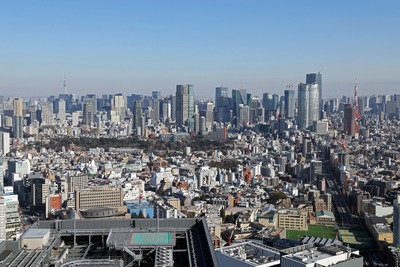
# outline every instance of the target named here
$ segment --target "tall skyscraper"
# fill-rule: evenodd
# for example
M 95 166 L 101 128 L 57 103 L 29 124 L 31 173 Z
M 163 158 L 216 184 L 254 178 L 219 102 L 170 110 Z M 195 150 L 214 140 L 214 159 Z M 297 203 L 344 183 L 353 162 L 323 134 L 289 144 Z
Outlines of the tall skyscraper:
M 23 117 L 21 116 L 13 116 L 12 126 L 13 138 L 23 138 L 23 125 L 24 127 L 23 121 Z
M 239 112 L 237 117 L 238 125 L 248 125 L 250 121 L 250 111 L 249 106 L 241 104 L 239 106 Z
M 284 92 L 285 110 L 285 118 L 293 118 L 295 115 L 295 91 L 293 90 L 285 90 Z
M 170 99 L 166 98 L 160 100 L 160 120 L 163 122 L 165 122 L 171 118 L 171 103 Z
M 265 121 L 269 121 L 270 119 L 270 114 L 273 113 L 272 102 L 272 95 L 269 93 L 263 93 L 262 103 L 264 110 L 264 117 Z
M 189 84 L 185 85 L 177 85 L 176 90 L 176 122 L 177 126 L 181 127 L 185 124 L 188 128 L 189 133 L 194 130 L 194 120 L 193 116 L 195 112 L 194 90 L 193 85 Z
M 276 112 L 278 108 L 279 100 L 279 95 L 275 94 L 265 93 L 263 95 L 262 101 L 265 112 L 265 116 L 266 120 L 269 120 L 270 117 L 276 115 Z
M 62 124 L 65 120 L 66 116 L 66 103 L 64 99 L 56 99 L 58 100 L 54 101 L 54 111 L 57 115 L 57 117 L 60 121 Z
M 233 123 L 236 127 L 238 124 L 238 120 L 240 113 L 240 105 L 248 106 L 251 102 L 251 94 L 246 93 L 246 89 L 238 89 L 240 90 L 233 89 L 232 92 L 232 99 L 233 119 Z
M 213 119 L 213 115 L 214 105 L 212 102 L 208 101 L 206 102 L 202 102 L 198 104 L 198 111 L 200 118 L 198 119 L 201 119 L 201 117 L 204 117 L 205 129 L 205 131 L 211 131 L 212 129 Z
M 159 122 L 160 120 L 160 107 L 161 101 L 159 99 L 155 99 L 157 100 L 154 100 L 153 105 L 151 112 L 151 116 L 150 117 L 154 123 Z
M 23 100 L 20 98 L 15 98 L 13 101 L 13 115 L 16 116 L 23 116 Z
M 311 74 L 306 74 L 306 84 L 310 84 L 317 83 L 319 87 L 319 101 L 318 108 L 320 112 L 322 109 L 322 74 L 320 73 L 309 73 Z
M 129 108 L 133 113 L 134 106 L 134 102 L 137 101 L 138 101 L 142 102 L 143 100 L 143 96 L 141 95 L 136 94 L 132 94 L 132 95 L 126 97 L 127 102 L 126 104 L 127 108 Z
M 134 132 L 135 130 L 137 134 L 141 134 L 136 131 L 138 131 L 138 127 L 140 127 L 142 114 L 142 105 L 141 101 L 135 101 L 133 104 L 133 126 Z
M 10 134 L 7 132 L 0 131 L 0 154 L 1 156 L 5 156 L 10 150 Z
M 223 102 L 224 98 L 228 98 L 229 96 L 228 87 L 216 87 L 215 92 L 215 105 L 216 109 L 217 109 L 222 106 L 223 106 Z
M 15 98 L 13 101 L 13 123 L 12 121 L 13 137 L 16 138 L 23 138 L 23 107 L 24 103 L 22 99 L 20 98 Z
M 301 83 L 298 86 L 298 125 L 300 129 L 304 129 L 308 127 L 309 123 L 308 121 L 309 115 L 309 85 Z
M 269 93 L 263 93 L 262 103 L 265 110 L 267 111 L 273 109 L 271 108 L 272 104 L 272 95 Z
M 345 104 L 344 107 L 344 114 L 343 125 L 344 131 L 346 135 L 355 136 L 357 133 L 358 135 L 358 125 L 356 121 L 356 117 L 357 111 L 358 109 L 350 104 Z
M 176 121 L 176 95 L 170 95 L 169 100 L 171 107 L 171 117 L 172 121 Z
M 310 85 L 311 84 L 306 84 L 300 83 L 298 86 L 298 125 L 300 129 L 305 129 L 311 126 L 313 122 L 319 120 L 319 104 L 318 106 L 319 93 L 318 84 L 314 83 Z
M 152 97 L 156 100 L 161 99 L 161 92 L 159 91 L 152 91 Z
M 4 121 L 5 123 L 4 108 L 4 96 L 0 96 L 0 127 L 2 127 L 5 125 Z
M 257 97 L 253 97 L 251 102 L 250 109 L 250 122 L 252 123 L 256 123 L 260 122 L 262 123 L 266 120 L 264 119 L 265 113 L 264 108 L 262 105 L 262 100 Z
M 83 119 L 82 123 L 85 125 L 92 126 L 93 122 L 94 124 L 95 116 L 95 110 L 94 106 L 92 102 L 88 102 L 83 104 Z
M 312 83 L 314 84 L 310 84 L 309 91 L 309 124 L 312 125 L 314 121 L 318 121 L 320 119 L 320 115 L 321 111 L 319 103 L 319 88 L 317 83 Z
M 231 119 L 232 99 L 229 95 L 229 91 L 228 87 L 216 87 L 215 94 L 215 117 L 218 122 L 226 123 L 230 121 Z
M 42 124 L 47 125 L 53 125 L 53 103 L 51 102 L 43 102 L 41 108 L 42 111 L 41 116 L 42 120 Z
M 279 95 L 275 94 L 272 95 L 272 100 L 271 105 L 273 110 L 276 111 L 278 109 L 279 99 Z
M 77 106 L 75 102 L 75 95 L 71 94 L 60 94 L 59 97 L 59 99 L 63 99 L 65 102 L 66 112 L 71 113 L 77 110 Z
M 115 114 L 120 117 L 119 121 L 120 120 L 125 116 L 125 98 L 121 95 L 117 94 L 112 97 L 111 108 L 112 111 L 115 111 Z

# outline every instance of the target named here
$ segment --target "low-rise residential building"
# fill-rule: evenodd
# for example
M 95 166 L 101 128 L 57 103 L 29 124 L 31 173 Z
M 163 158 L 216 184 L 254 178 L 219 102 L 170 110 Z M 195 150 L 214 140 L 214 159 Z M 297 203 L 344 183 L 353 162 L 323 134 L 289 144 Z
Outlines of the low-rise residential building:
M 332 226 L 336 224 L 335 219 L 333 212 L 325 210 L 320 210 L 315 212 L 315 220 L 317 225 L 330 226 Z
M 166 204 L 162 202 L 158 202 L 156 206 L 155 207 L 156 210 L 155 213 L 158 218 L 167 218 L 165 219 L 174 218 L 186 218 L 187 216 L 179 210 L 172 206 L 168 204 Z
M 276 211 L 272 210 L 269 211 L 261 213 L 258 217 L 258 222 L 262 224 L 267 227 L 277 227 L 278 225 L 278 214 Z
M 176 209 L 180 211 L 181 209 L 181 203 L 180 199 L 176 198 L 168 198 L 166 201 L 167 203 Z

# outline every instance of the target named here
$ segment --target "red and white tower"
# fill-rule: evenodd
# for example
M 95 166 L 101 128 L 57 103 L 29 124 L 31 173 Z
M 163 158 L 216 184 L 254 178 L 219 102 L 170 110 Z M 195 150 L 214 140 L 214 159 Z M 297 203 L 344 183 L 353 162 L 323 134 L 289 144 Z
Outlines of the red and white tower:
M 354 79 L 356 79 L 354 89 L 354 103 L 353 107 L 354 107 L 355 118 L 356 120 L 361 119 L 361 117 L 359 113 L 358 104 L 358 91 L 357 78 Z

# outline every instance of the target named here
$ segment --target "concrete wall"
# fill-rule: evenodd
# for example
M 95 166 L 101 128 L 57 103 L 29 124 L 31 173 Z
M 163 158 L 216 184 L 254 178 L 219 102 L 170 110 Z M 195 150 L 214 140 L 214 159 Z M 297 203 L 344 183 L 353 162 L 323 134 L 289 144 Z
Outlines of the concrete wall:
M 20 247 L 20 239 L 19 239 L 15 241 L 7 240 L 5 240 L 0 242 L 0 253 L 5 252 L 3 251 L 8 250 L 14 252 L 15 252 L 19 251 Z
M 46 245 L 48 242 L 50 238 L 50 231 L 48 231 L 48 232 L 45 236 L 41 237 L 33 237 L 35 238 L 30 237 L 26 238 L 22 237 L 21 243 L 21 247 L 22 249 L 25 245 L 26 247 L 26 249 L 42 249 L 44 245 Z

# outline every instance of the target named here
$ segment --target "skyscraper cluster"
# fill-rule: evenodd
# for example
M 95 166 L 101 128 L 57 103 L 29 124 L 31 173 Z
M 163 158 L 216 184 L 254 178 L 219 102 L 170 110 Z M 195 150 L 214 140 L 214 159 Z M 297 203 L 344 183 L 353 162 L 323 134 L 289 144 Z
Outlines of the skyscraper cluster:
M 384 112 L 391 116 L 398 116 L 400 98 L 394 95 L 393 99 L 386 96 L 374 96 L 370 98 L 358 97 L 356 86 L 354 98 L 332 99 L 322 102 L 322 73 L 308 73 L 306 77 L 306 83 L 298 83 L 297 92 L 292 89 L 293 85 L 288 85 L 282 95 L 266 92 L 259 96 L 254 96 L 245 89 L 230 89 L 224 86 L 215 87 L 215 100 L 195 100 L 195 90 L 193 84 L 177 84 L 175 94 L 167 96 L 162 96 L 160 91 L 154 91 L 148 96 L 134 94 L 125 96 L 120 93 L 98 96 L 91 94 L 78 97 L 73 94 L 61 94 L 57 97 L 53 96 L 38 101 L 33 99 L 29 100 L 18 98 L 0 98 L 0 115 L 3 128 L 13 138 L 23 138 L 24 134 L 35 135 L 40 131 L 51 132 L 54 126 L 61 125 L 79 128 L 67 130 L 76 136 L 82 133 L 103 133 L 110 134 L 116 131 L 124 132 L 124 135 L 136 134 L 142 136 L 147 136 L 152 131 L 151 127 L 160 123 L 171 128 L 166 132 L 186 132 L 192 135 L 209 133 L 219 127 L 232 126 L 237 128 L 265 124 L 259 127 L 276 127 L 280 133 L 295 125 L 299 129 L 307 129 L 314 130 L 318 125 L 325 129 L 326 123 L 320 120 L 337 111 L 343 112 L 341 123 L 345 134 L 355 136 L 358 132 L 358 122 L 365 109 L 376 114 Z M 279 127 L 274 124 L 278 121 Z

